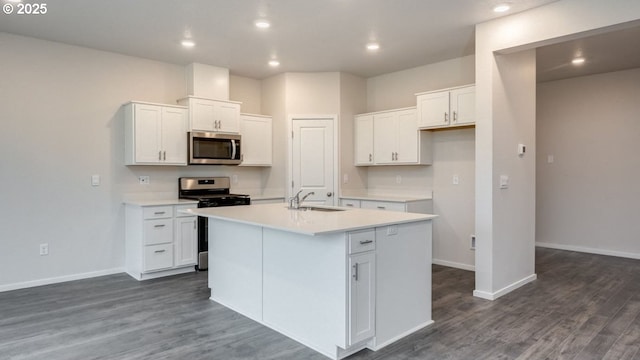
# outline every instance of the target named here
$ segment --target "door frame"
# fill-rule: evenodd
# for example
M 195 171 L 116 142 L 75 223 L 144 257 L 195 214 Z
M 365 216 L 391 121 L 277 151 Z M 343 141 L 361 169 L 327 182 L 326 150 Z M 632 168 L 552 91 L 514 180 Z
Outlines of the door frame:
M 338 199 L 339 195 L 339 171 L 340 167 L 339 160 L 339 133 L 338 114 L 289 114 L 287 117 L 287 140 L 287 172 L 285 188 L 286 188 L 286 200 L 293 196 L 293 189 L 291 185 L 293 180 L 293 156 L 292 152 L 293 148 L 293 120 L 331 120 L 333 124 L 333 173 L 333 205 L 339 205 Z

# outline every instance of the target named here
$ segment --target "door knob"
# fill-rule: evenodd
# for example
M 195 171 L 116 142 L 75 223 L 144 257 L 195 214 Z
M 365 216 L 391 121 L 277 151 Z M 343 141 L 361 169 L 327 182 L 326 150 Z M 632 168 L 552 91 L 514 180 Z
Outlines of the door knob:
M 327 197 L 331 197 L 333 195 L 332 192 L 327 192 Z

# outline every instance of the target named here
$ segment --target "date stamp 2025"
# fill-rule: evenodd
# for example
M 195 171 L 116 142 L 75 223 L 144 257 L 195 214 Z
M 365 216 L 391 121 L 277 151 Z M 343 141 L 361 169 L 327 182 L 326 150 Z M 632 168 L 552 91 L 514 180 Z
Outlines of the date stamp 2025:
M 47 3 L 24 3 L 21 2 L 13 4 L 9 3 L 5 3 L 2 7 L 4 14 L 9 15 L 13 14 L 18 15 L 44 15 L 48 12 Z

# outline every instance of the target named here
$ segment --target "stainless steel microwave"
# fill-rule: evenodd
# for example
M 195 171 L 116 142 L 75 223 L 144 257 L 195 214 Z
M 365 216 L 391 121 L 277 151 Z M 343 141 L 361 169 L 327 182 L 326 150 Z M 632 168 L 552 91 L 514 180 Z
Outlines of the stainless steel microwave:
M 189 156 L 189 164 L 193 164 L 204 165 L 209 164 L 236 165 L 241 163 L 241 136 L 237 134 L 226 134 L 210 132 L 188 132 Z

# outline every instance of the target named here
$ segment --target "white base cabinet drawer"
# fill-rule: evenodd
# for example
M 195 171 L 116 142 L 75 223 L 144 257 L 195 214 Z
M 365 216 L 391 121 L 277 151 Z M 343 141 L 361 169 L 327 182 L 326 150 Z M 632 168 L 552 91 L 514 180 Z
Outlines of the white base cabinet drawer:
M 384 210 L 391 211 L 406 212 L 406 204 L 399 202 L 395 202 L 377 201 L 361 200 L 361 208 L 370 209 Z
M 375 250 L 375 230 L 373 229 L 360 231 L 350 232 L 348 236 L 349 238 L 349 254 L 353 254 L 368 251 Z
M 169 243 L 173 243 L 173 219 L 169 218 L 168 219 L 148 220 L 144 220 L 144 245 L 149 245 Z
M 144 262 L 143 271 L 153 271 L 165 269 L 173 267 L 173 244 L 163 244 L 159 245 L 152 245 L 144 247 Z

